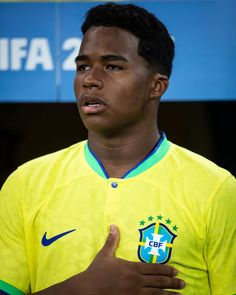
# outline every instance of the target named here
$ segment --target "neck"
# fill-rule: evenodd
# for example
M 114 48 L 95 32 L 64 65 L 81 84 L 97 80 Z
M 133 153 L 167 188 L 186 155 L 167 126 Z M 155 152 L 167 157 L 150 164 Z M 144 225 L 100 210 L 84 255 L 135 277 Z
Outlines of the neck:
M 141 129 L 137 130 L 131 134 L 124 133 L 116 135 L 104 137 L 103 135 L 89 131 L 88 137 L 89 145 L 92 150 L 101 161 L 109 176 L 109 177 L 120 178 L 129 170 L 135 166 L 149 154 L 159 139 L 159 135 L 157 125 L 153 128 L 143 130 Z

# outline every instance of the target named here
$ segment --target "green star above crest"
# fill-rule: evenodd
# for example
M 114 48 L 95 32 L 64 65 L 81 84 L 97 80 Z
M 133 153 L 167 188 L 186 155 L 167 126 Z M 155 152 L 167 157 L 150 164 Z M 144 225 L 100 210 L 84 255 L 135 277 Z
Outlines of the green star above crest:
M 147 222 L 152 222 L 154 219 L 155 218 L 151 215 L 147 217 L 147 221 L 144 220 L 146 219 L 143 219 L 139 221 L 140 226 L 144 226 L 146 223 Z M 172 223 L 172 219 L 171 221 L 168 217 L 168 219 L 164 219 L 164 220 L 163 219 L 164 217 L 160 214 L 156 216 L 157 220 L 161 222 L 162 220 L 165 221 L 166 224 L 169 225 Z M 179 229 L 177 225 L 173 225 L 172 227 L 173 231 L 178 231 L 178 229 Z
M 178 227 L 176 225 L 172 227 L 174 231 L 177 231 L 178 229 Z
M 158 215 L 157 218 L 158 220 L 162 220 L 163 216 L 162 215 Z
M 152 221 L 154 219 L 153 216 L 149 216 L 148 219 L 148 221 Z
M 145 221 L 143 220 L 140 221 L 140 226 L 144 226 L 145 225 Z

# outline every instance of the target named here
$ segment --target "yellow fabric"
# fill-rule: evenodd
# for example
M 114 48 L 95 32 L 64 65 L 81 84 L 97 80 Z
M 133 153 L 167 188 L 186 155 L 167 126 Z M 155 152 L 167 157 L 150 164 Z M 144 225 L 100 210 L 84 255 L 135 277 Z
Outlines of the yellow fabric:
M 89 166 L 84 156 L 84 141 L 66 149 L 31 161 L 18 168 L 7 180 L 1 191 L 0 200 L 0 279 L 27 294 L 41 290 L 64 280 L 86 269 L 102 246 L 108 234 L 110 224 L 115 224 L 120 228 L 121 239 L 116 255 L 127 260 L 139 261 L 138 250 L 142 243 L 139 231 L 151 224 L 163 224 L 176 236 L 171 246 L 172 250 L 168 264 L 175 266 L 180 272 L 178 276 L 186 281 L 187 285 L 182 295 L 233 295 L 236 291 L 236 180 L 230 173 L 198 155 L 172 144 L 166 155 L 155 165 L 137 176 L 126 179 L 107 179 L 100 176 Z M 41 245 L 45 231 L 47 240 L 74 229 L 47 246 Z M 113 182 L 117 183 L 117 188 L 112 187 Z

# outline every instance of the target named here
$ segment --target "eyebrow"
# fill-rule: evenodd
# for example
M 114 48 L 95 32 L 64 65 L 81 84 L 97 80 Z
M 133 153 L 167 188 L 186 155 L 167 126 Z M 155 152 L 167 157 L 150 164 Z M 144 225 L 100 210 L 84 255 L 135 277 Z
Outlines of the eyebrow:
M 119 61 L 128 62 L 128 61 L 124 56 L 120 55 L 103 55 L 102 57 L 101 55 L 101 60 L 104 61 Z M 90 60 L 89 56 L 87 55 L 79 55 L 75 58 L 75 62 L 79 61 L 83 61 Z

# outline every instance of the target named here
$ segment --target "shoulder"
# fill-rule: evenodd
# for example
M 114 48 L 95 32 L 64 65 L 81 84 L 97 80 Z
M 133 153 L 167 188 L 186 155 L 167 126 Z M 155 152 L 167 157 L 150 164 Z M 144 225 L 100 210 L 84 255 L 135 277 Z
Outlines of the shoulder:
M 66 148 L 38 157 L 27 162 L 20 166 L 19 168 L 24 169 L 25 169 L 30 166 L 41 165 L 45 164 L 46 163 L 48 165 L 57 161 L 69 160 L 80 153 L 83 148 L 86 141 L 82 141 L 72 145 Z
M 72 170 L 74 166 L 78 166 L 83 160 L 84 146 L 87 141 L 82 141 L 64 149 L 36 158 L 25 163 L 17 168 L 8 178 L 3 187 L 3 188 L 7 185 L 12 185 L 17 184 L 18 188 L 22 184 L 27 184 L 28 187 L 33 183 L 37 184 L 51 182 L 55 181 L 58 175 L 68 170 Z
M 171 143 L 170 148 L 163 165 L 167 167 L 163 176 L 166 186 L 172 190 L 173 198 L 188 208 L 191 208 L 191 213 L 195 220 L 209 220 L 213 217 L 207 219 L 206 216 L 212 216 L 212 214 L 217 217 L 220 213 L 225 214 L 226 212 L 230 212 L 225 218 L 233 215 L 236 209 L 236 181 L 234 176 L 230 172 L 204 157 L 187 149 Z
M 170 156 L 175 164 L 177 169 L 184 172 L 185 175 L 191 177 L 195 177 L 206 180 L 206 177 L 210 181 L 211 179 L 215 181 L 217 179 L 222 181 L 231 175 L 229 171 L 217 165 L 217 164 L 203 156 L 200 155 L 187 149 L 172 143 L 170 151 Z
M 46 167 L 52 167 L 55 165 L 65 165 L 75 160 L 75 158 L 81 157 L 82 154 L 83 156 L 83 151 L 84 145 L 86 141 L 82 141 L 82 142 L 77 143 L 61 150 L 41 156 L 25 163 L 18 168 L 22 171 L 30 169 L 38 169 L 41 167 L 45 168 Z
M 168 164 L 173 181 L 181 188 L 182 193 L 192 197 L 190 198 L 196 201 L 194 205 L 206 207 L 216 201 L 217 198 L 225 199 L 235 198 L 236 194 L 236 181 L 234 176 L 230 172 L 204 157 L 185 148 L 179 146 L 175 144 L 171 144 L 168 157 L 169 157 Z

